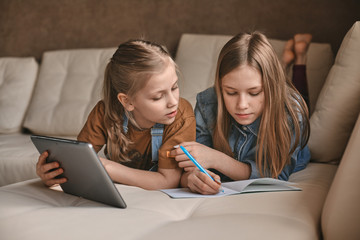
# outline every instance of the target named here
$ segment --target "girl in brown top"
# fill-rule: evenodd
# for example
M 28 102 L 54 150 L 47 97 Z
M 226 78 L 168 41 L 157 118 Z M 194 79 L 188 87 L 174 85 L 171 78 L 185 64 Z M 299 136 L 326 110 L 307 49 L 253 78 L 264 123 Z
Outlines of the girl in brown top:
M 167 157 L 167 152 L 180 143 L 195 140 L 195 117 L 190 103 L 179 97 L 177 66 L 169 54 L 162 46 L 142 40 L 131 40 L 120 45 L 112 57 L 106 68 L 103 89 L 103 99 L 97 103 L 89 115 L 87 121 L 78 136 L 78 140 L 91 143 L 97 152 L 105 145 L 105 153 L 108 159 L 100 158 L 103 164 L 113 181 L 124 184 L 136 186 L 146 189 L 161 189 L 178 187 L 182 172 L 174 158 Z M 44 152 L 39 158 L 37 165 L 37 173 L 46 185 L 60 184 L 66 182 L 66 178 L 54 178 L 63 172 L 58 163 L 45 163 L 48 153 Z

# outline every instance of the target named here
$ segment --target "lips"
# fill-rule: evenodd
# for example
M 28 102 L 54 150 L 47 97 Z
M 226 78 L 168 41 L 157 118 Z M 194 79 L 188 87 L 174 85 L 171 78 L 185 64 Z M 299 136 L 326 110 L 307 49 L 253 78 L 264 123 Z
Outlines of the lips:
M 246 118 L 250 116 L 252 114 L 248 113 L 244 114 L 246 113 L 242 114 L 235 114 L 237 117 L 242 118 Z
M 177 110 L 171 112 L 165 115 L 168 116 L 166 117 L 172 118 L 176 116 L 177 112 Z

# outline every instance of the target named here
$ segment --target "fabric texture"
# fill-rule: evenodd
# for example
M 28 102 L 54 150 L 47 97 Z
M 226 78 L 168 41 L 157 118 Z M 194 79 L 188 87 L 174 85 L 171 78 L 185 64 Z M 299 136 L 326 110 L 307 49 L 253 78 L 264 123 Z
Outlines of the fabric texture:
M 328 194 L 324 207 L 322 215 L 322 227 L 325 239 L 331 240 L 342 239 L 360 239 L 360 230 L 359 226 L 360 220 L 360 208 L 359 204 L 360 200 L 360 190 L 359 192 L 360 178 L 358 177 L 360 170 L 360 163 L 359 159 L 360 153 L 360 114 L 350 139 L 335 176 Z
M 27 128 L 33 133 L 47 135 L 72 136 L 76 136 L 85 122 L 90 111 L 100 99 L 105 67 L 117 48 L 110 48 L 108 49 L 87 49 L 65 50 L 45 52 L 41 63 L 37 85 L 34 91 L 34 96 L 30 104 L 28 113 L 23 126 Z
M 11 133 L 20 132 L 25 115 L 30 101 L 37 76 L 38 69 L 38 65 L 34 58 L 13 58 L 10 57 L 6 58 L 0 58 L 0 133 Z
M 90 239 L 102 239 L 105 233 L 107 240 L 118 239 L 142 239 L 146 240 L 173 239 L 183 240 L 184 238 L 197 239 L 233 239 L 239 237 L 246 239 L 289 239 L 320 239 L 320 231 L 319 226 L 322 206 L 337 167 L 329 164 L 311 163 L 306 169 L 291 175 L 290 180 L 303 190 L 301 191 L 274 192 L 243 194 L 216 198 L 172 199 L 160 191 L 150 191 L 135 187 L 118 184 L 115 185 L 127 204 L 127 209 L 118 209 L 99 203 L 61 192 L 59 188 L 53 189 L 46 188 L 40 180 L 32 180 L 6 186 L 0 188 L 0 234 L 6 239 Z M 54 224 L 62 230 L 54 233 Z M 51 216 L 54 221 L 50 221 L 46 216 Z
M 21 133 L 13 133 L 9 134 L 0 134 L 0 186 L 2 186 L 10 184 L 35 178 L 37 178 L 35 166 L 38 158 L 39 154 L 36 148 L 33 144 L 30 139 L 30 135 L 25 134 Z
M 314 161 L 325 162 L 337 161 L 341 158 L 360 110 L 360 69 L 359 65 L 360 61 L 360 21 L 357 21 L 347 33 L 336 56 L 335 62 L 330 71 L 318 99 L 315 110 L 310 120 L 311 126 L 311 133 L 309 141 L 309 145 Z
M 164 168 L 168 169 L 177 167 L 177 162 L 172 158 L 167 157 L 166 152 L 173 149 L 173 146 L 185 141 L 195 141 L 195 117 L 191 106 L 187 100 L 181 98 L 179 105 L 178 112 L 173 123 L 169 125 L 165 125 L 163 135 L 163 141 L 159 151 L 159 157 L 158 164 L 159 168 Z M 129 122 L 127 136 L 134 144 L 130 146 L 128 157 L 133 161 L 121 163 L 127 166 L 139 169 L 148 170 L 152 167 L 151 135 L 150 130 L 152 129 L 141 130 L 137 130 Z M 106 144 L 108 136 L 105 127 L 103 118 L 104 114 L 104 105 L 102 101 L 100 101 L 91 112 L 87 121 L 78 136 L 78 140 L 92 143 L 96 151 L 98 151 Z M 105 154 L 107 154 L 108 150 L 105 150 Z

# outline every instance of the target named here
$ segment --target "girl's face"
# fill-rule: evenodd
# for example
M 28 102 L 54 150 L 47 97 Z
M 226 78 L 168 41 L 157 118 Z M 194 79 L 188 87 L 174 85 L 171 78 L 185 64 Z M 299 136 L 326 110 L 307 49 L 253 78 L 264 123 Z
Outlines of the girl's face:
M 248 125 L 252 123 L 262 114 L 264 106 L 264 102 L 265 98 L 262 83 L 262 78 L 260 72 L 256 69 L 247 65 L 243 65 L 233 70 L 227 74 L 222 78 L 222 92 L 226 108 L 229 113 L 239 124 L 244 125 Z
M 133 111 L 132 112 L 136 122 L 142 129 L 151 128 L 156 123 L 166 124 L 167 125 L 173 122 L 177 113 L 179 98 L 178 77 L 176 73 L 174 64 L 169 62 L 164 70 L 160 73 L 152 75 L 143 88 L 137 92 L 135 96 L 132 100 Z

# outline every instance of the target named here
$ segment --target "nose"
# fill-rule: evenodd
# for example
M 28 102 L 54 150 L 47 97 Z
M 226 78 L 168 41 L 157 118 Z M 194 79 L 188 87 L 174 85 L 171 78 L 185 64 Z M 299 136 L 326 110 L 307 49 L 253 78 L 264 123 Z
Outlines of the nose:
M 244 95 L 242 94 L 238 97 L 237 102 L 237 107 L 242 110 L 243 109 L 247 109 L 249 107 L 249 103 L 247 97 Z
M 167 106 L 170 108 L 178 104 L 179 98 L 179 93 L 178 95 L 176 91 L 174 92 L 170 92 L 168 95 L 167 102 Z

